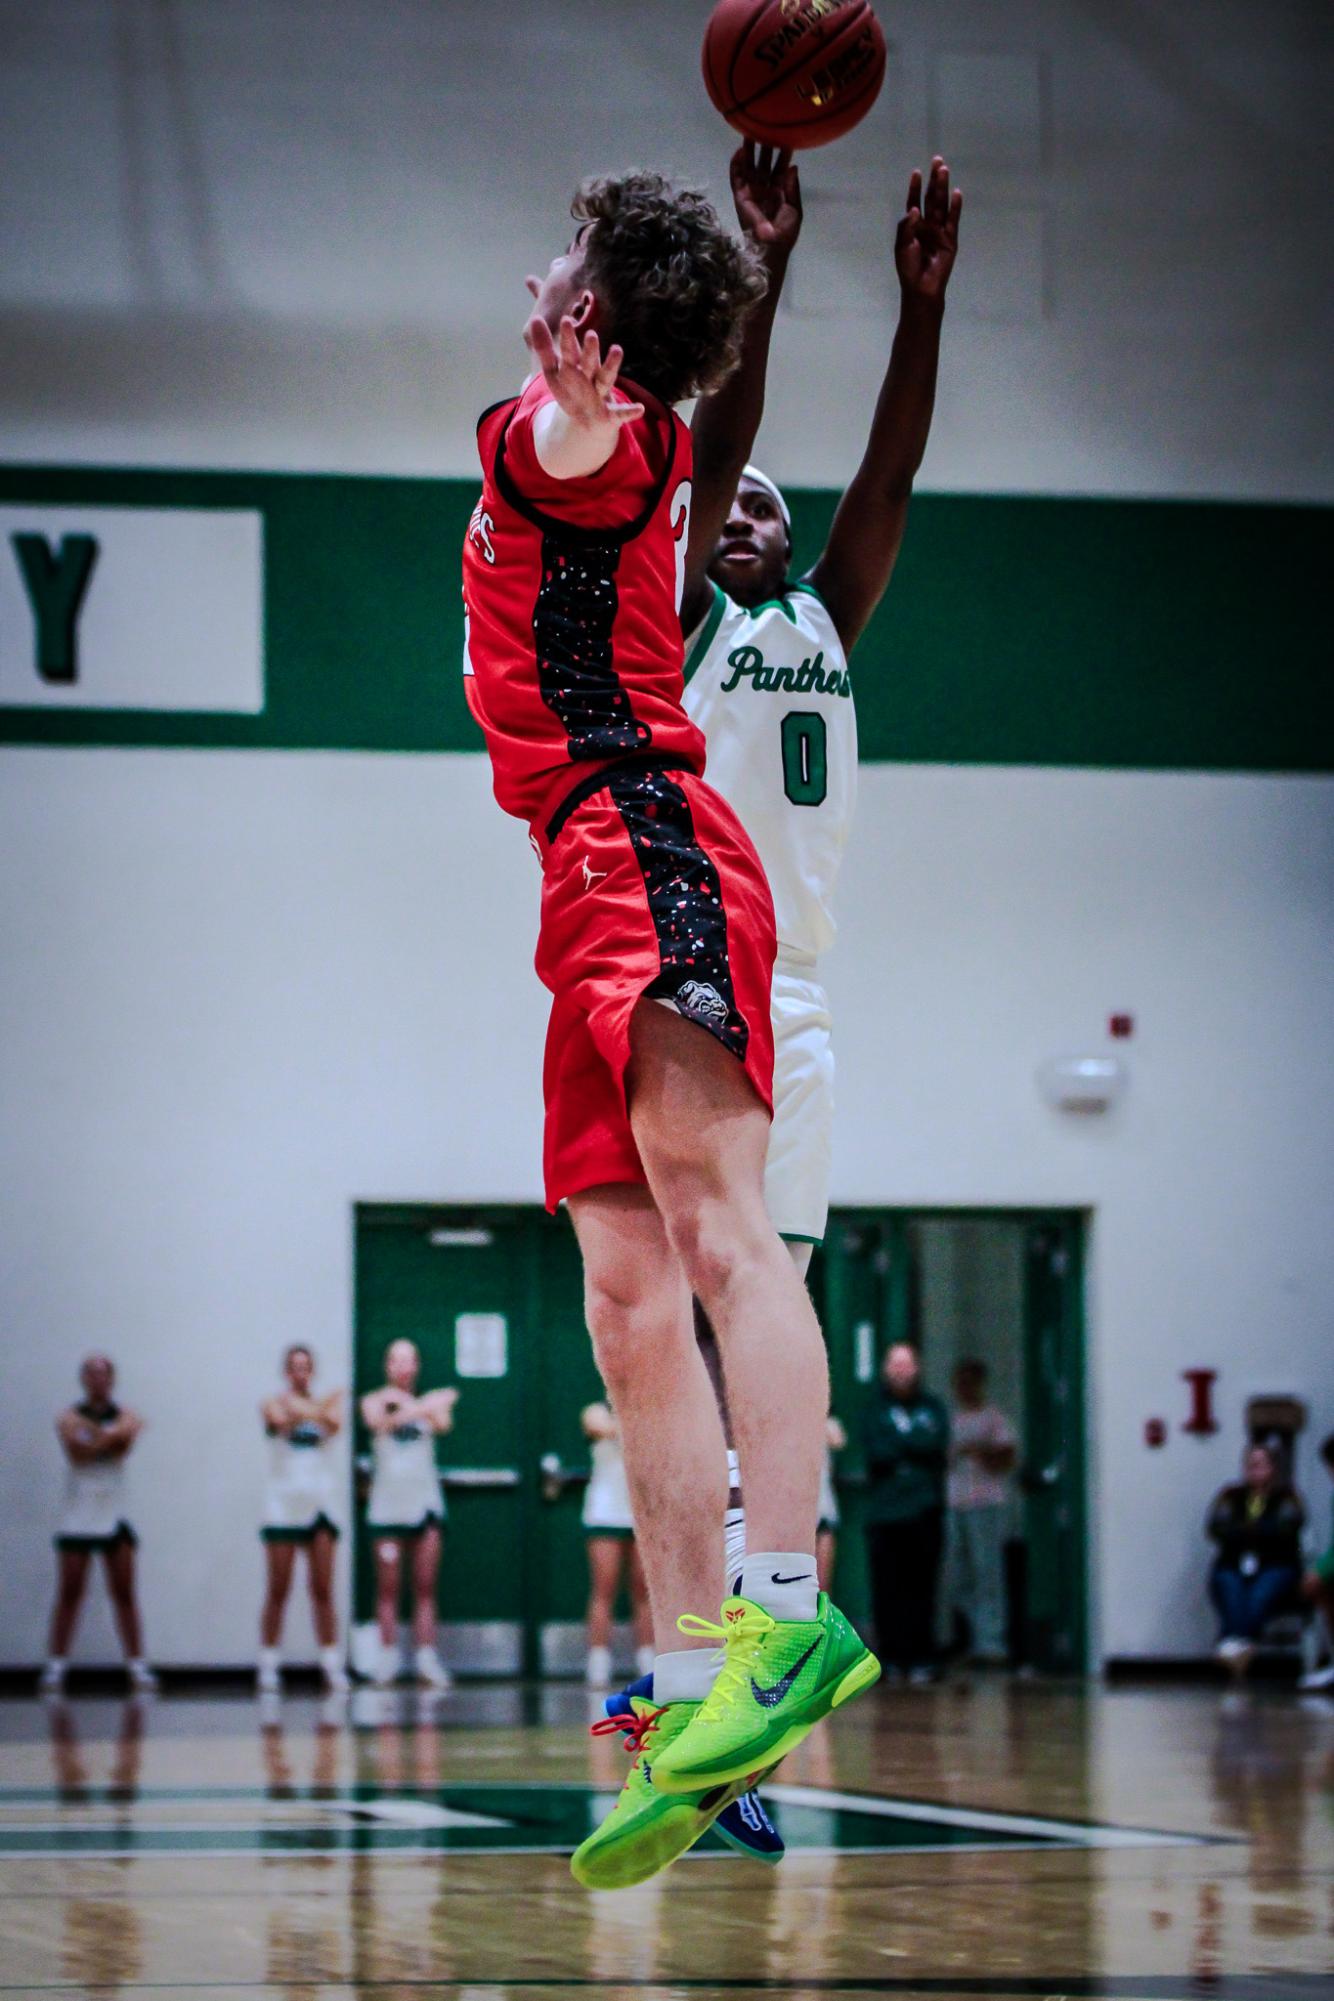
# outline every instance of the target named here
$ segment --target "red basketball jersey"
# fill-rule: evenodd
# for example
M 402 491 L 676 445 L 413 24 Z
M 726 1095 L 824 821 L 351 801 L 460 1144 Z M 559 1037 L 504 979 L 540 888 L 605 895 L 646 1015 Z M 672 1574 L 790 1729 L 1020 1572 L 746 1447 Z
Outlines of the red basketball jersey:
M 608 463 L 592 476 L 559 482 L 541 469 L 532 439 L 533 417 L 549 395 L 540 375 L 521 394 L 486 411 L 477 427 L 484 485 L 464 545 L 465 661 L 469 704 L 487 740 L 497 800 L 504 810 L 530 823 L 547 818 L 572 784 L 602 765 L 630 755 L 656 755 L 703 771 L 705 739 L 683 710 L 683 654 L 679 609 L 690 508 L 691 441 L 683 421 L 650 394 L 627 385 L 628 399 L 645 403 L 645 416 L 623 425 Z

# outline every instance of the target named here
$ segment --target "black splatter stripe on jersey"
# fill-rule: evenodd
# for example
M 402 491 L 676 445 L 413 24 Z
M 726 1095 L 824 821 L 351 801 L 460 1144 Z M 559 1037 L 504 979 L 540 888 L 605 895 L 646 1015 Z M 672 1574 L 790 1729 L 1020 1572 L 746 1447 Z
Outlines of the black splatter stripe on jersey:
M 532 616 L 540 695 L 565 728 L 571 762 L 603 760 L 646 748 L 652 742 L 652 730 L 636 720 L 614 665 L 612 637 L 618 606 L 616 579 L 623 539 L 561 533 L 550 527 L 543 533 L 541 551 L 543 574 Z
M 644 881 L 660 954 L 660 972 L 645 990 L 648 997 L 670 999 L 686 1017 L 701 1024 L 739 1059 L 746 1059 L 750 1026 L 736 1006 L 728 954 L 727 923 L 717 870 L 698 844 L 686 793 L 664 771 L 640 769 L 609 773 L 606 787 L 626 826 Z

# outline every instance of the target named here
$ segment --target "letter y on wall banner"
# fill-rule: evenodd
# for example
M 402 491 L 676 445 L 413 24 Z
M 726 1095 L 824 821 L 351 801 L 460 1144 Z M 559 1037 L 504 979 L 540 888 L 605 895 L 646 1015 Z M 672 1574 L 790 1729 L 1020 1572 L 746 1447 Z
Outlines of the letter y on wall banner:
M 264 708 L 264 617 L 263 520 L 258 510 L 10 505 L 0 506 L 0 706 L 259 714 Z

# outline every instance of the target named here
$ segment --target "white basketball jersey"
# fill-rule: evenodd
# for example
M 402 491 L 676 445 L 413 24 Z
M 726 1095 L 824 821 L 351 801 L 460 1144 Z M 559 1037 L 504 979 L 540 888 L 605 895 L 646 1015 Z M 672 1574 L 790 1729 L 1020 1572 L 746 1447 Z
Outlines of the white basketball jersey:
M 789 585 L 783 596 L 748 611 L 715 586 L 711 611 L 687 644 L 685 708 L 707 737 L 707 780 L 730 802 L 760 854 L 774 899 L 780 953 L 812 962 L 834 938 L 833 895 L 856 804 L 857 730 L 848 663 L 830 614 L 813 586 Z

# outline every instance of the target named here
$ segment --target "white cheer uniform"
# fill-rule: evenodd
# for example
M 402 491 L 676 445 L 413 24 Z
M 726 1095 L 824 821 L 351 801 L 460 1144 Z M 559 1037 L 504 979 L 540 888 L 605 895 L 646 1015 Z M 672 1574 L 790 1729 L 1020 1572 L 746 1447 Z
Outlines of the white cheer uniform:
M 618 1438 L 600 1438 L 591 1442 L 592 1469 L 582 1508 L 583 1528 L 590 1534 L 632 1534 L 634 1526 L 622 1448 Z
M 265 1488 L 262 1534 L 270 1540 L 306 1539 L 323 1526 L 338 1533 L 335 1517 L 335 1478 L 328 1438 L 320 1425 L 312 1421 L 299 1424 L 288 1434 L 274 1432 L 269 1435 L 269 1470 Z
M 391 1432 L 375 1434 L 373 1449 L 373 1475 L 367 1511 L 368 1526 L 382 1532 L 415 1533 L 432 1521 L 444 1522 L 445 1510 L 434 1452 L 434 1433 L 427 1427 L 411 1420 Z
M 138 1541 L 126 1515 L 126 1453 L 80 1465 L 67 1460 L 64 1503 L 55 1539 L 58 1548 L 103 1550 L 123 1541 Z M 119 1408 L 113 1404 L 100 1413 L 79 1405 L 78 1416 L 90 1426 L 109 1425 L 121 1416 Z
M 707 737 L 707 780 L 733 807 L 763 861 L 775 905 L 778 947 L 773 987 L 775 1047 L 774 1107 L 766 1174 L 766 1201 L 775 1227 L 787 1238 L 819 1243 L 826 1228 L 831 1173 L 834 1065 L 827 998 L 818 981 L 818 958 L 834 940 L 833 896 L 856 805 L 857 726 L 847 659 L 830 614 L 813 586 L 789 584 L 782 597 L 748 611 L 713 584 L 713 606 L 686 646 L 685 708 Z

